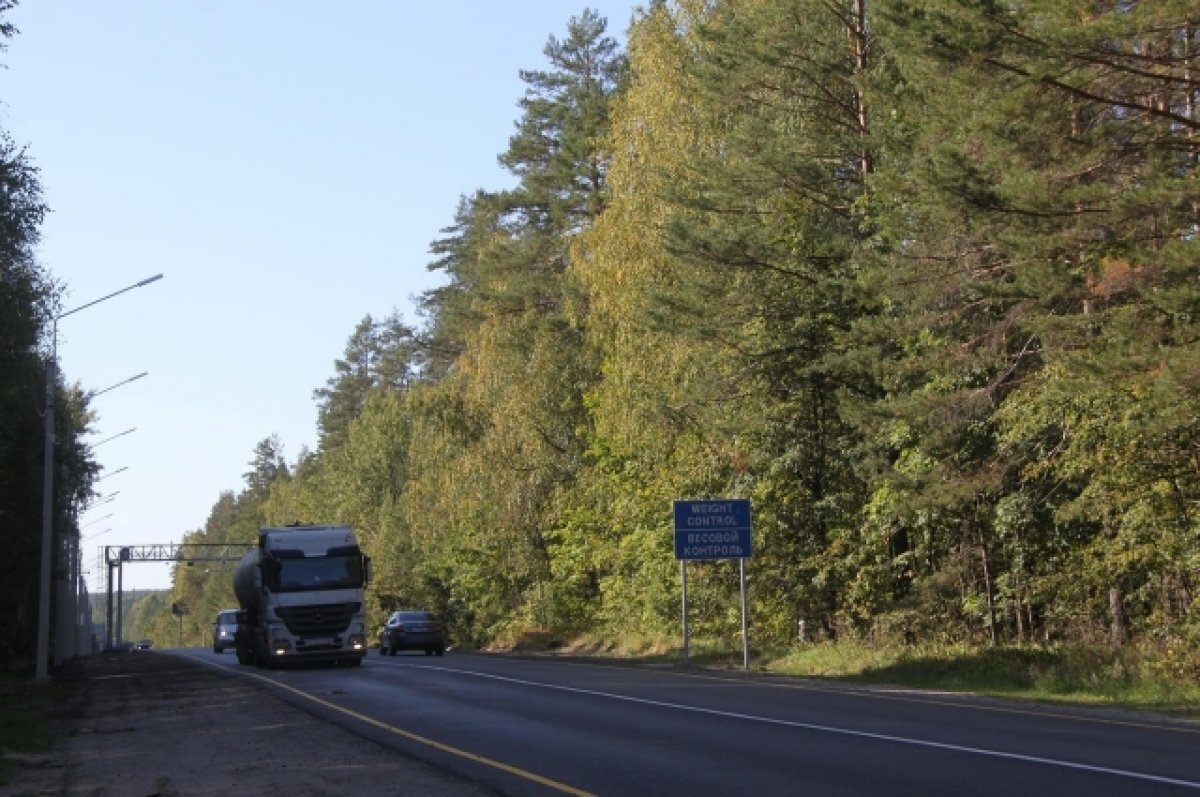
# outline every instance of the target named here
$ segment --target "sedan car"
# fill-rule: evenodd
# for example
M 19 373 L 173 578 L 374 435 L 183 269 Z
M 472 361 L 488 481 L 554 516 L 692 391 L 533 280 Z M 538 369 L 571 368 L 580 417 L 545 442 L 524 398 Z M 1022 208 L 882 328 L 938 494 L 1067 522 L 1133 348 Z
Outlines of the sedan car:
M 380 655 L 393 655 L 402 650 L 423 650 L 426 655 L 443 655 L 446 649 L 446 638 L 443 624 L 430 612 L 418 610 L 404 610 L 391 613 L 380 635 Z

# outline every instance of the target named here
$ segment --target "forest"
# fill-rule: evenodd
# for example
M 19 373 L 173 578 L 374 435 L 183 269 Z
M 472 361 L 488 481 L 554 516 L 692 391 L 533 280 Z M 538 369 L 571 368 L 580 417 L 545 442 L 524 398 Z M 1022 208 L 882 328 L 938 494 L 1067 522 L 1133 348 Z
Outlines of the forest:
M 801 620 L 811 641 L 915 644 L 1144 646 L 1184 677 L 1200 677 L 1200 35 L 1194 2 L 884 0 L 653 0 L 637 13 L 621 47 L 592 10 L 573 16 L 526 71 L 513 134 L 498 157 L 515 181 L 510 189 L 467 188 L 425 265 L 444 280 L 421 298 L 419 319 L 363 317 L 327 383 L 315 390 L 319 445 L 288 462 L 273 435 L 256 447 L 241 489 L 218 496 L 204 525 L 185 542 L 253 542 L 257 527 L 298 521 L 352 524 L 374 561 L 373 617 L 404 605 L 439 611 L 463 647 L 570 638 L 678 640 L 681 577 L 672 546 L 673 499 L 744 497 L 754 506 L 754 557 L 745 563 L 752 639 L 759 650 L 792 645 Z M 3 406 L 3 533 L 20 544 L 38 508 L 21 505 L 20 457 L 36 459 L 41 436 L 22 437 L 29 409 L 13 396 L 37 384 L 53 285 L 33 260 L 40 200 L 21 151 L 3 154 Z M 736 562 L 689 563 L 688 592 L 692 633 L 735 645 L 741 631 Z M 170 599 L 192 607 L 180 633 L 197 636 L 233 598 L 228 578 L 178 565 Z M 88 495 L 90 463 L 78 461 L 61 505 Z M 66 393 L 64 431 L 87 422 L 86 398 Z M 30 600 L 29 576 L 1 579 L 7 604 Z M 176 617 L 156 619 L 162 639 L 175 639 Z

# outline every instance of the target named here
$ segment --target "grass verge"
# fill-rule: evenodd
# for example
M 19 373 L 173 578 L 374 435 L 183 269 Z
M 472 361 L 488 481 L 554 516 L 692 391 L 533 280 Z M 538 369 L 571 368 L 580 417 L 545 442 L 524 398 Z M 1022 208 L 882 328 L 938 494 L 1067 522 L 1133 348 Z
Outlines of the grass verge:
M 884 646 L 860 642 L 800 644 L 786 650 L 751 652 L 750 667 L 755 671 L 856 684 L 957 692 L 1034 701 L 1151 711 L 1200 720 L 1200 662 L 1192 656 L 1150 647 L 1129 646 L 1121 649 L 1085 645 L 976 647 L 962 646 Z M 540 648 L 561 655 L 589 656 L 656 665 L 683 665 L 683 655 L 677 641 L 636 639 L 619 640 L 573 639 Z M 694 638 L 689 644 L 689 666 L 740 669 L 743 664 L 742 651 L 722 642 Z M 539 648 L 536 643 L 522 646 L 527 653 Z
M 1076 645 L 1039 647 L 1028 646 L 905 648 L 882 648 L 856 643 L 801 646 L 764 662 L 764 669 L 781 674 L 839 680 L 852 683 L 962 692 L 1029 700 L 1149 710 L 1200 719 L 1200 680 L 1164 666 L 1163 661 L 1144 649 L 1121 649 Z
M 29 680 L 7 675 L 0 675 L 0 785 L 9 783 L 12 776 L 11 764 L 8 759 L 8 753 L 42 753 L 50 750 L 54 740 L 50 718 L 54 715 L 61 693 L 61 688 L 55 684 L 36 684 Z

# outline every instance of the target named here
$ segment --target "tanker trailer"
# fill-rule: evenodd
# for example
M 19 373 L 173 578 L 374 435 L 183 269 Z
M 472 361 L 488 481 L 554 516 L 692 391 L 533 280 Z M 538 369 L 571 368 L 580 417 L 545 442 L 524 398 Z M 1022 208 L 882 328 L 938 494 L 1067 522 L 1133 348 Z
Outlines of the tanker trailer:
M 370 578 L 370 560 L 360 551 L 353 531 L 347 526 L 298 525 L 260 528 L 257 546 L 244 555 L 234 575 L 234 591 L 239 604 L 238 624 L 235 642 L 239 663 L 267 667 L 310 661 L 321 661 L 359 665 L 367 649 L 364 609 L 364 589 Z

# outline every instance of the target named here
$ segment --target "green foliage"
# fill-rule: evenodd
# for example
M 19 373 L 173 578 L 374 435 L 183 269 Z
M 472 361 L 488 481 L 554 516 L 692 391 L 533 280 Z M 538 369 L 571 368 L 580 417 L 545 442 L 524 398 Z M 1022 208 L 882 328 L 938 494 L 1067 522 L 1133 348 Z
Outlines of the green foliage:
M 1177 210 L 1192 203 L 1194 175 L 1173 153 L 1189 127 L 1143 107 L 1139 92 L 1169 92 L 1177 57 L 1194 58 L 1193 44 L 1170 33 L 1184 24 L 1179 8 L 1115 10 L 1094 19 L 1080 4 L 1064 2 L 1019 9 L 933 1 L 879 3 L 880 37 L 891 44 L 890 82 L 898 99 L 873 200 L 878 233 L 865 284 L 889 298 L 885 313 L 864 318 L 857 329 L 881 356 L 879 374 L 889 393 L 859 416 L 879 444 L 880 475 L 903 500 L 875 519 L 910 541 L 923 538 L 930 543 L 915 560 L 932 576 L 943 570 L 958 582 L 963 627 L 993 639 L 1041 634 L 1094 638 L 1107 622 L 1112 639 L 1183 620 L 1195 573 L 1182 566 L 1192 523 L 1152 497 L 1171 492 L 1180 509 L 1189 503 L 1188 466 L 1161 456 L 1177 447 L 1165 438 L 1192 440 L 1186 418 L 1195 390 L 1146 390 L 1188 372 L 1170 349 L 1196 341 L 1188 320 L 1159 313 L 1157 296 L 1168 296 L 1174 250 L 1192 248 L 1191 220 Z M 1165 71 L 1155 77 L 1131 65 L 1145 51 L 1161 54 Z M 914 514 L 910 506 L 938 519 L 936 528 Z M 908 431 L 898 442 L 886 430 L 901 426 Z M 1154 434 L 1160 417 L 1171 432 Z
M 1021 673 L 1007 688 L 1069 692 L 1077 682 L 1119 685 L 1118 671 L 1161 685 L 1187 680 L 1200 621 L 1200 457 L 1197 254 L 1196 105 L 1186 91 L 1200 48 L 1184 2 L 1103 5 L 1073 0 L 1020 5 L 941 0 L 721 0 L 654 1 L 635 19 L 622 55 L 591 11 L 569 21 L 566 38 L 549 40 L 546 69 L 526 71 L 522 115 L 501 158 L 517 185 L 465 196 L 433 251 L 446 283 L 422 297 L 423 328 L 363 319 L 320 399 L 321 448 L 287 468 L 274 441 L 259 446 L 244 494 L 225 496 L 200 538 L 251 539 L 255 525 L 300 519 L 353 524 L 376 564 L 371 613 L 420 604 L 445 615 L 458 645 L 579 639 L 668 639 L 679 629 L 679 568 L 671 554 L 670 501 L 681 497 L 745 496 L 754 502 L 756 556 L 747 565 L 752 640 L 769 650 L 792 645 L 800 621 L 815 644 L 795 653 L 817 672 L 875 666 L 875 677 L 911 679 L 923 669 L 969 686 Z M 696 637 L 736 650 L 740 626 L 735 563 L 689 565 L 689 619 Z M 208 594 L 206 582 L 178 571 L 177 593 Z
M 362 410 L 364 404 L 372 392 L 384 390 L 404 390 L 413 380 L 415 371 L 419 364 L 413 330 L 405 325 L 395 313 L 379 323 L 368 315 L 359 324 L 347 344 L 344 357 L 335 361 L 335 376 L 328 381 L 326 387 L 314 391 L 314 398 L 319 400 L 318 424 L 321 448 L 328 450 L 335 449 L 344 443 L 349 424 Z
M 31 669 L 36 655 L 36 623 L 41 553 L 43 453 L 46 435 L 43 411 L 48 389 L 47 361 L 55 349 L 52 336 L 61 288 L 34 257 L 41 223 L 48 209 L 42 201 L 38 170 L 25 148 L 17 145 L 6 131 L 0 130 L 0 387 L 0 538 L 5 542 L 5 555 L 0 562 L 0 604 L 10 608 L 0 618 L 0 669 Z M 55 419 L 55 488 L 51 506 L 51 527 L 55 551 L 79 535 L 74 519 L 82 503 L 89 497 L 96 466 L 80 442 L 88 421 L 87 398 L 78 388 L 69 388 L 58 373 L 49 386 L 59 410 Z M 6 17 L 16 3 L 5 0 L 0 3 L 0 52 L 8 45 L 3 41 L 18 32 Z

